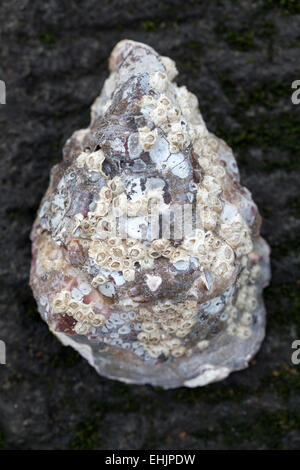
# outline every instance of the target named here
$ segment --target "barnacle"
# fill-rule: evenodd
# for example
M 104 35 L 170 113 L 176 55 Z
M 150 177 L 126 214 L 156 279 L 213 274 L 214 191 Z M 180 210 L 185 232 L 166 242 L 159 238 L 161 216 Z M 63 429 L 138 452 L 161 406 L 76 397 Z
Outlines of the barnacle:
M 157 130 L 152 131 L 147 127 L 141 127 L 143 128 L 139 128 L 139 139 L 141 147 L 147 152 L 151 150 L 155 143 L 157 138 Z
M 168 87 L 168 79 L 166 74 L 162 72 L 158 71 L 157 72 L 153 72 L 150 76 L 150 78 L 149 82 L 152 87 L 155 88 L 161 92 L 165 92 Z
M 168 111 L 164 105 L 162 104 L 160 105 L 156 105 L 154 108 L 151 112 L 151 117 L 155 125 L 159 127 L 165 123 L 167 123 L 166 122 L 168 118 Z
M 160 254 L 167 253 L 168 253 L 167 251 L 168 247 L 169 249 L 170 241 L 166 239 L 156 239 L 158 240 L 154 240 L 151 245 L 154 254 L 156 252 Z
M 146 204 L 145 200 L 141 199 L 133 201 L 128 200 L 130 201 L 127 202 L 127 213 L 128 217 L 134 217 L 140 215 L 144 213 L 146 209 Z
M 170 131 L 168 134 L 168 139 L 170 142 L 174 153 L 175 153 L 183 149 L 187 146 L 189 142 L 187 133 L 184 131 L 180 122 L 172 122 Z M 176 148 L 176 152 L 175 151 Z
M 98 150 L 98 151 L 90 153 L 86 152 L 82 152 L 77 158 L 76 163 L 79 168 L 83 168 L 85 166 L 91 171 L 99 172 L 100 174 L 106 178 L 106 174 L 104 173 L 102 169 L 102 165 L 105 159 L 105 157 L 102 150 Z
M 116 196 L 120 194 L 124 191 L 124 184 L 122 180 L 118 175 L 111 180 L 110 179 L 107 183 L 108 186 L 111 190 L 113 194 L 113 196 Z
M 108 279 L 104 275 L 100 274 L 99 274 L 93 278 L 91 282 L 91 285 L 95 288 L 96 288 L 100 285 L 106 283 Z
M 161 60 L 164 66 L 169 79 L 171 81 L 175 78 L 178 73 L 175 62 L 171 59 L 168 57 L 163 56 L 162 55 Z

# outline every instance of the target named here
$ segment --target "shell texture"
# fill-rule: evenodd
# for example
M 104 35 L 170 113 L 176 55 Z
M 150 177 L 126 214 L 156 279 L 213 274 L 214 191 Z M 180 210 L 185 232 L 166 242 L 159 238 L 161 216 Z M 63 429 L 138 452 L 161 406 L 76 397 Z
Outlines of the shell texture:
M 259 234 L 261 218 L 248 190 L 240 184 L 238 168 L 232 152 L 225 142 L 208 131 L 199 110 L 197 98 L 183 86 L 178 87 L 174 81 L 177 74 L 175 63 L 169 58 L 160 56 L 150 46 L 125 39 L 116 45 L 109 60 L 110 75 L 91 109 L 90 127 L 75 132 L 66 143 L 63 152 L 63 161 L 52 169 L 49 187 L 42 201 L 32 232 L 32 252 L 31 285 L 42 317 L 63 344 L 73 346 L 101 375 L 131 383 L 148 383 L 168 388 L 183 386 L 199 386 L 227 377 L 230 372 L 244 368 L 259 348 L 264 336 L 266 318 L 261 292 L 269 280 L 269 247 Z

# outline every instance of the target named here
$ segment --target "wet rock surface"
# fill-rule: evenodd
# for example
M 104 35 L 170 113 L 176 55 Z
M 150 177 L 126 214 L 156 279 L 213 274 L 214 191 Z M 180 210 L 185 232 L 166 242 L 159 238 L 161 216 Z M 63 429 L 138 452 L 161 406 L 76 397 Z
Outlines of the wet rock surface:
M 235 4 L 231 2 L 186 2 L 183 8 L 181 2 L 126 2 L 127 8 L 120 9 L 121 2 L 52 2 L 45 6 L 38 2 L 6 2 L 1 4 L 2 34 L 0 76 L 7 84 L 7 105 L 0 107 L 1 135 L 0 139 L 2 196 L 1 213 L 1 291 L 0 338 L 7 343 L 7 366 L 1 366 L 0 427 L 0 448 L 153 448 L 157 449 L 192 448 L 300 448 L 299 366 L 291 364 L 292 341 L 300 336 L 299 309 L 299 258 L 297 254 L 299 235 L 299 108 L 291 103 L 291 82 L 299 77 L 299 12 L 293 1 L 280 8 L 276 1 Z M 73 130 L 88 126 L 89 108 L 107 76 L 107 58 L 114 44 L 125 37 L 148 43 L 162 54 L 176 59 L 179 70 L 178 83 L 186 85 L 199 98 L 202 113 L 209 129 L 224 139 L 233 147 L 241 173 L 242 183 L 250 189 L 264 217 L 262 233 L 273 249 L 272 282 L 265 295 L 268 314 L 267 336 L 260 351 L 249 370 L 236 373 L 221 383 L 198 389 L 165 391 L 147 386 L 129 386 L 101 378 L 73 351 L 60 345 L 40 319 L 28 285 L 30 258 L 29 232 L 40 200 L 47 186 L 50 167 L 61 159 L 61 147 Z

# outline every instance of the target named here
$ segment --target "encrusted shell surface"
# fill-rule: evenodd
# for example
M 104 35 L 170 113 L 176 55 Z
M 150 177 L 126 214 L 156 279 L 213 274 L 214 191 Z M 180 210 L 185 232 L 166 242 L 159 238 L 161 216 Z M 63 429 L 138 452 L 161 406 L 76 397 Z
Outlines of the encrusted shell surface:
M 262 290 L 269 280 L 269 248 L 259 234 L 260 216 L 248 190 L 240 185 L 237 165 L 231 150 L 226 143 L 208 131 L 199 110 L 197 98 L 184 87 L 178 87 L 173 81 L 177 74 L 175 63 L 169 58 L 160 56 L 149 46 L 125 39 L 116 45 L 109 60 L 110 75 L 92 106 L 90 127 L 75 132 L 65 144 L 62 163 L 52 168 L 50 184 L 41 204 L 32 232 L 32 253 L 31 284 L 41 315 L 55 335 L 65 344 L 79 351 L 100 374 L 126 382 L 149 383 L 167 388 L 202 385 L 225 378 L 232 371 L 244 368 L 259 348 L 265 332 L 265 312 L 262 300 Z

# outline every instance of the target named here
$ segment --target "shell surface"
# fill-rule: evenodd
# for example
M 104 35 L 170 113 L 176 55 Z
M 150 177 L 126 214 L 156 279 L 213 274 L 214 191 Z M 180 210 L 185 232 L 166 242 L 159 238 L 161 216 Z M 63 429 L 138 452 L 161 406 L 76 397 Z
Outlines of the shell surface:
M 269 247 L 259 234 L 260 216 L 248 190 L 241 185 L 235 158 L 226 143 L 208 131 L 199 110 L 197 98 L 184 87 L 178 87 L 173 81 L 177 74 L 175 63 L 167 57 L 162 57 L 146 44 L 125 40 L 116 45 L 109 60 L 110 75 L 92 106 L 90 127 L 75 132 L 65 144 L 62 163 L 52 169 L 49 187 L 42 201 L 32 232 L 32 250 L 31 285 L 42 317 L 63 344 L 72 346 L 102 375 L 127 382 L 152 384 L 168 388 L 183 386 L 198 386 L 227 377 L 230 372 L 244 368 L 260 347 L 265 332 L 265 313 L 261 292 L 269 279 Z

